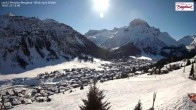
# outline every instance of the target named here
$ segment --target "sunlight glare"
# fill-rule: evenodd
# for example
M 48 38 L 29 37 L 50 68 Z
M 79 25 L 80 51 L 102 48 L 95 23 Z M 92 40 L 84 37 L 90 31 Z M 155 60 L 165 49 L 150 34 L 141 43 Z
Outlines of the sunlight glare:
M 102 13 L 100 13 L 100 18 L 103 18 L 104 16 L 104 14 Z
M 103 18 L 104 16 L 104 12 L 107 11 L 107 10 L 109 6 L 109 0 L 94 0 L 94 6 L 95 10 L 99 12 L 100 13 L 100 17 Z

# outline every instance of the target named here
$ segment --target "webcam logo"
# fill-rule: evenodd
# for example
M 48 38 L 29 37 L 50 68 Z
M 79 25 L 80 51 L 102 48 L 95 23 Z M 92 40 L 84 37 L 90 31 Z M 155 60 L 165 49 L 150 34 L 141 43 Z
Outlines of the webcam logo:
M 175 10 L 178 11 L 194 11 L 194 2 L 176 2 L 175 5 Z

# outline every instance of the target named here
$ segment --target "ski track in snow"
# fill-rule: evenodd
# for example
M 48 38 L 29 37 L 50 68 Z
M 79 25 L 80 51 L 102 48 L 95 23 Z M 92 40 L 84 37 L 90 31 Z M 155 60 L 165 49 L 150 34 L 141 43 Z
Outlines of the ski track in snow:
M 146 74 L 135 77 L 131 77 L 128 79 L 122 79 L 114 80 L 102 83 L 98 83 L 98 86 L 102 91 L 103 89 L 106 96 L 105 100 L 109 102 L 111 102 L 112 110 L 129 110 L 134 108 L 138 101 L 139 100 L 141 100 L 143 109 L 145 110 L 150 108 L 152 105 L 153 93 L 157 91 L 157 97 L 155 103 L 155 110 L 179 110 L 187 107 L 189 105 L 185 103 L 184 104 L 184 99 L 183 97 L 187 96 L 187 93 L 193 93 L 196 89 L 196 82 L 192 80 L 188 79 L 188 77 L 191 66 L 188 66 L 185 73 L 183 73 L 183 68 L 173 71 L 168 74 L 162 75 L 154 75 L 150 76 L 146 75 Z M 86 98 L 86 94 L 88 91 L 88 87 L 84 87 L 84 90 L 79 90 L 79 88 L 74 89 L 74 92 L 71 93 L 67 92 L 64 94 L 58 94 L 51 96 L 52 100 L 51 102 L 38 103 L 34 102 L 33 104 L 16 106 L 13 110 L 79 110 L 79 106 L 83 104 L 81 99 L 82 99 Z

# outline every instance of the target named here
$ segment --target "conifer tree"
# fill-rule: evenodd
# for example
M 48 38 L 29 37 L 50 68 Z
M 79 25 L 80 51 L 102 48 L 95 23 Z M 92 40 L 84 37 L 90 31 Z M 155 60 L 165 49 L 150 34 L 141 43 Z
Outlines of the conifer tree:
M 190 72 L 189 77 L 193 77 L 194 79 L 194 65 L 193 62 L 191 68 Z
M 94 81 L 93 85 L 91 85 L 91 86 L 88 93 L 87 94 L 87 99 L 84 99 L 82 100 L 84 104 L 83 106 L 80 106 L 80 109 L 83 110 L 110 110 L 110 106 L 111 107 L 109 102 L 105 101 L 102 100 L 105 98 L 105 94 L 104 96 L 103 91 L 99 90 L 96 86 L 96 82 Z
M 188 58 L 186 65 L 186 66 L 191 65 L 191 63 L 189 59 Z
M 134 109 L 135 110 L 142 110 L 142 105 L 140 99 Z

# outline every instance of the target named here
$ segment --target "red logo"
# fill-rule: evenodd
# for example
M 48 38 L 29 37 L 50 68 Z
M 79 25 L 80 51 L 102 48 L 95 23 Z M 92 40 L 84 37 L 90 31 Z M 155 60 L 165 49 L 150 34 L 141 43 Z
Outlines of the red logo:
M 192 2 L 176 2 L 175 4 L 176 8 L 175 6 L 176 11 L 194 11 L 194 3 Z

